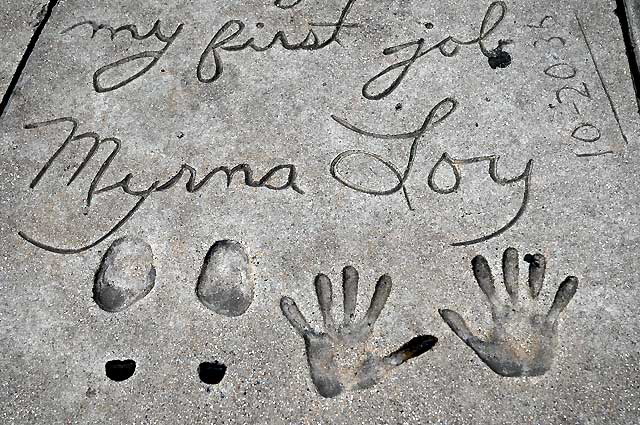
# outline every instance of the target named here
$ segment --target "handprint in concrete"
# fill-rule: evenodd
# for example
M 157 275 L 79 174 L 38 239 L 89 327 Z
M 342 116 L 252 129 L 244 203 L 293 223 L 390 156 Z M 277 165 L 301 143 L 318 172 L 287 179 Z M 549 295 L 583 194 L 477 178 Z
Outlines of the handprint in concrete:
M 348 266 L 343 269 L 343 299 L 344 315 L 341 323 L 337 323 L 332 315 L 333 295 L 331 282 L 327 276 L 320 274 L 315 278 L 315 288 L 325 328 L 325 332 L 318 332 L 311 327 L 292 299 L 288 297 L 282 297 L 280 305 L 283 313 L 295 330 L 303 337 L 312 380 L 320 395 L 327 398 L 336 396 L 346 390 L 353 390 L 369 388 L 375 385 L 397 366 L 431 349 L 437 342 L 437 338 L 430 335 L 417 336 L 386 357 L 375 356 L 367 348 L 366 343 L 372 333 L 374 326 L 386 303 L 392 288 L 392 279 L 387 275 L 381 276 L 377 283 L 369 308 L 362 319 L 356 320 L 355 314 L 357 302 L 359 276 L 355 268 Z
M 523 259 L 529 263 L 528 290 L 520 292 L 519 281 L 519 263 L 518 252 L 513 248 L 508 248 L 504 253 L 502 262 L 504 283 L 510 301 L 505 304 L 497 295 L 491 270 L 486 259 L 478 254 L 472 261 L 472 265 L 474 276 L 490 304 L 494 325 L 487 338 L 483 339 L 473 334 L 464 320 L 457 312 L 445 309 L 439 311 L 441 316 L 456 334 L 461 339 L 497 374 L 509 377 L 538 376 L 545 374 L 552 367 L 557 341 L 559 315 L 567 306 L 576 292 L 578 285 L 578 279 L 571 275 L 561 283 L 551 307 L 546 314 L 540 314 L 535 307 L 544 282 L 546 259 L 542 254 L 526 255 Z

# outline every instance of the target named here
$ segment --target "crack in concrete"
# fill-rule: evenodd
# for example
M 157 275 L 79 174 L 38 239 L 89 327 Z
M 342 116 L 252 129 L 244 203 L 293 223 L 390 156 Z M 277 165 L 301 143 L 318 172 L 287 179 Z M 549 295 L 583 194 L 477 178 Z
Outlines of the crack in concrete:
M 0 120 L 3 117 L 18 83 L 32 53 L 48 21 L 52 14 L 54 8 L 58 4 L 59 0 L 49 0 L 38 15 L 37 25 L 33 34 L 18 64 L 0 104 Z
M 640 29 L 633 26 L 640 23 L 637 19 L 636 14 L 640 11 L 632 9 L 638 5 L 632 4 L 633 0 L 616 0 L 617 7 L 614 12 L 619 20 L 623 35 L 623 40 L 629 64 L 639 113 L 640 113 L 640 69 L 638 65 L 638 61 L 640 54 L 639 48 L 634 37 L 640 34 L 633 34 L 640 31 Z

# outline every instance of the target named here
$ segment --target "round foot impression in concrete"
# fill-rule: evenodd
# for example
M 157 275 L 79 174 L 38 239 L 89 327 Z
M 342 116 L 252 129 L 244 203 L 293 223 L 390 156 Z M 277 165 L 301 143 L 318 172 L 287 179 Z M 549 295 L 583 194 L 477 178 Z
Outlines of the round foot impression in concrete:
M 206 255 L 196 288 L 198 299 L 208 308 L 219 314 L 231 317 L 239 316 L 245 313 L 253 300 L 254 284 L 250 275 L 250 268 L 248 255 L 240 243 L 228 240 L 215 242 Z
M 153 263 L 153 253 L 151 247 L 143 240 L 129 237 L 125 237 L 115 241 L 107 251 L 103 259 L 94 281 L 93 296 L 95 301 L 101 309 L 110 312 L 119 312 L 126 309 L 147 295 L 154 288 L 156 273 Z

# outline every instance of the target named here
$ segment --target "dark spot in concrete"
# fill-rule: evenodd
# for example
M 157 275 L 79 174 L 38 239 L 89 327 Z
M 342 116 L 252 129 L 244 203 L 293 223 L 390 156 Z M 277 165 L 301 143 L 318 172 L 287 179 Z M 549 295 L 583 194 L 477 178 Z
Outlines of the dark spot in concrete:
M 182 132 L 178 132 L 177 134 L 177 138 L 180 139 L 182 139 L 184 137 L 184 133 Z
M 86 396 L 91 398 L 96 396 L 97 392 L 96 390 L 90 387 L 89 387 L 86 392 Z
M 504 51 L 500 51 L 495 57 L 490 57 L 488 60 L 489 64 L 492 69 L 505 68 L 511 64 L 512 59 L 509 53 Z
M 396 111 L 400 111 L 402 109 L 403 105 L 401 103 L 397 103 L 399 104 L 396 104 L 395 109 Z
M 257 24 L 256 22 L 256 26 L 259 30 L 260 29 L 264 28 L 264 23 L 260 22 L 258 22 Z
M 433 29 L 434 27 L 434 25 L 430 22 L 428 22 L 424 24 L 425 28 L 428 29 Z
M 136 367 L 136 361 L 128 359 L 130 360 L 113 360 L 109 361 L 105 364 L 105 368 L 106 376 L 110 379 L 117 382 L 123 381 L 128 379 L 134 374 Z
M 526 254 L 523 259 L 526 262 L 533 265 L 539 267 L 540 265 L 539 260 L 540 259 L 535 256 L 531 254 Z
M 488 59 L 489 64 L 492 69 L 503 68 L 508 67 L 512 62 L 511 56 L 508 52 L 503 50 L 503 47 L 511 43 L 511 41 L 507 40 L 499 40 L 498 45 L 493 51 L 493 53 Z
M 201 381 L 206 384 L 211 385 L 215 385 L 220 383 L 224 377 L 227 369 L 226 365 L 216 361 L 212 362 L 204 362 L 199 365 L 198 370 L 198 374 Z

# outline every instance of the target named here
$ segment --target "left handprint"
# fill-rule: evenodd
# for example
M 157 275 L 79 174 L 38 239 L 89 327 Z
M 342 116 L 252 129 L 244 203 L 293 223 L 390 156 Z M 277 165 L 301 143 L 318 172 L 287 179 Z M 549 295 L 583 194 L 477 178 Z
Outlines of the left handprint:
M 333 295 L 331 282 L 327 276 L 320 274 L 315 278 L 315 289 L 324 323 L 325 332 L 319 332 L 311 328 L 293 300 L 288 297 L 282 297 L 280 304 L 283 314 L 298 333 L 304 338 L 309 366 L 312 380 L 319 394 L 324 397 L 334 397 L 346 390 L 353 390 L 369 388 L 381 381 L 390 371 L 408 360 L 418 356 L 431 349 L 437 342 L 437 338 L 430 335 L 417 336 L 386 357 L 376 357 L 366 348 L 366 343 L 372 333 L 374 325 L 385 305 L 392 288 L 391 278 L 387 275 L 381 276 L 377 283 L 370 305 L 364 317 L 360 320 L 355 320 L 359 277 L 355 268 L 348 266 L 343 269 L 343 298 L 344 316 L 341 324 L 336 323 L 332 314 Z

